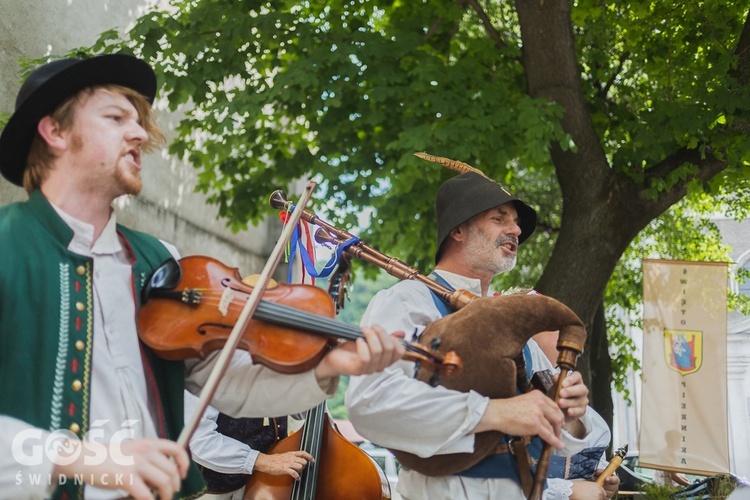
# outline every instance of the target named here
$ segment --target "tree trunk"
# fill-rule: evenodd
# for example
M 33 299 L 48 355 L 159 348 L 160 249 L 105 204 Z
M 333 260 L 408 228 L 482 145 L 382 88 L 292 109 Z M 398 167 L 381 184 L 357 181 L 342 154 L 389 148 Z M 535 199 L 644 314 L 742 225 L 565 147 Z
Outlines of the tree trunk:
M 611 430 L 612 428 L 614 407 L 612 397 L 612 376 L 611 359 L 609 355 L 606 331 L 606 320 L 604 306 L 601 301 L 595 314 L 587 347 L 590 353 L 589 362 L 591 377 L 588 386 L 590 390 L 590 404 L 604 419 Z

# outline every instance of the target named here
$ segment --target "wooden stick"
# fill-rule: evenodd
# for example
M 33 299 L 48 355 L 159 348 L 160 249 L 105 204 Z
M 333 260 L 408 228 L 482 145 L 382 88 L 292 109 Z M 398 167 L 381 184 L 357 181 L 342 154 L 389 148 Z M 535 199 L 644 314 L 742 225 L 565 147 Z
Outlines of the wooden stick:
M 628 449 L 628 445 L 626 444 L 617 450 L 614 454 L 612 459 L 604 470 L 595 481 L 598 485 L 603 486 L 607 477 L 611 476 L 621 464 L 626 454 Z
M 187 450 L 190 437 L 194 432 L 207 406 L 212 399 L 244 332 L 257 307 L 266 288 L 271 275 L 277 267 L 286 246 L 295 228 L 316 184 L 309 181 L 305 190 L 285 226 L 283 231 L 265 265 L 252 292 L 249 297 L 216 361 L 214 366 L 202 390 L 195 410 L 188 422 L 186 422 L 177 442 Z

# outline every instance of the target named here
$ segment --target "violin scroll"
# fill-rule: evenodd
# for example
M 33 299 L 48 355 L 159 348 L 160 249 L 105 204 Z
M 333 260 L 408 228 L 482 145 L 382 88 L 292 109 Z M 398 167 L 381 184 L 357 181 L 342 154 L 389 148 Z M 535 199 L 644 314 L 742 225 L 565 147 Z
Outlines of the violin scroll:
M 422 369 L 431 374 L 430 384 L 434 386 L 438 384 L 439 377 L 444 377 L 449 378 L 459 376 L 463 370 L 463 364 L 461 358 L 457 355 L 455 351 L 450 351 L 443 355 L 438 354 L 437 352 L 418 343 L 404 341 L 406 351 L 404 359 L 416 362 L 415 373 L 419 372 Z

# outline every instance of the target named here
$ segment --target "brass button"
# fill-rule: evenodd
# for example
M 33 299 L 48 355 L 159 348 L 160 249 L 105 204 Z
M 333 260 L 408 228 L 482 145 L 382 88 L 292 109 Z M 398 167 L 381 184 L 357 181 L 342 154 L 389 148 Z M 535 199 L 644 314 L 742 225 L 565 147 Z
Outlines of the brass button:
M 71 386 L 73 391 L 78 392 L 82 389 L 82 385 L 81 381 L 76 379 L 76 380 L 73 381 Z
M 83 341 L 79 340 L 75 342 L 75 348 L 79 351 L 83 351 L 85 347 L 85 343 Z
M 79 311 L 83 311 L 85 310 L 85 306 L 83 302 L 77 302 L 76 305 L 76 309 Z
M 78 434 L 80 431 L 80 425 L 76 423 L 72 423 L 69 428 L 69 430 L 75 434 Z
M 83 275 L 86 273 L 86 269 L 85 266 L 81 265 L 76 268 L 76 273 L 79 275 Z

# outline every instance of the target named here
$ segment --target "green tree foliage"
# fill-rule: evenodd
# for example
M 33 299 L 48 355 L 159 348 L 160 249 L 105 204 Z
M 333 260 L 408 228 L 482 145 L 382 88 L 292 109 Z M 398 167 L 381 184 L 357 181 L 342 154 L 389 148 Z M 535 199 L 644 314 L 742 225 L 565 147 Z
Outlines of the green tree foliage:
M 750 35 L 746 2 L 623 2 L 615 0 L 559 0 L 502 2 L 495 0 L 316 0 L 303 1 L 173 0 L 168 9 L 147 13 L 133 26 L 127 48 L 148 59 L 156 68 L 170 107 L 186 112 L 170 151 L 191 161 L 199 171 L 199 189 L 206 192 L 235 229 L 264 216 L 267 194 L 294 179 L 315 176 L 321 181 L 316 208 L 343 227 L 355 227 L 365 206 L 375 210 L 361 237 L 386 252 L 425 270 L 431 266 L 435 248 L 433 202 L 438 184 L 455 174 L 411 155 L 418 150 L 471 163 L 535 206 L 541 215 L 538 231 L 522 248 L 519 268 L 501 279 L 497 286 L 530 285 L 570 306 L 591 329 L 582 366 L 604 385 L 591 388 L 595 405 L 606 410 L 610 373 L 606 328 L 596 313 L 608 310 L 617 378 L 630 366 L 628 343 L 618 336 L 638 303 L 642 257 L 726 260 L 705 217 L 707 210 L 726 210 L 737 216 L 746 215 L 749 183 Z M 105 33 L 98 48 L 120 50 Z M 614 305 L 625 308 L 625 316 L 612 315 Z
M 336 393 L 332 397 L 327 400 L 327 407 L 332 417 L 331 418 L 348 420 L 348 417 L 344 399 L 349 383 L 349 376 L 342 376 L 339 381 Z
M 348 292 L 348 298 L 343 309 L 338 314 L 339 319 L 350 324 L 359 325 L 360 320 L 371 298 L 379 291 L 389 287 L 398 280 L 386 274 L 381 272 L 373 279 L 358 278 L 356 275 Z

